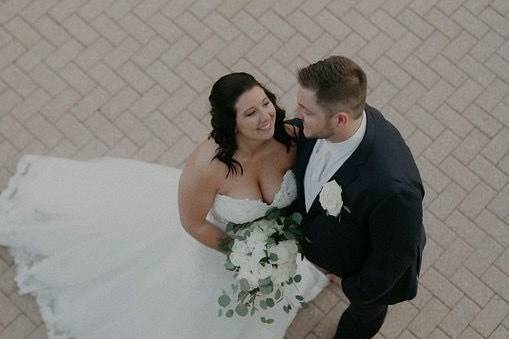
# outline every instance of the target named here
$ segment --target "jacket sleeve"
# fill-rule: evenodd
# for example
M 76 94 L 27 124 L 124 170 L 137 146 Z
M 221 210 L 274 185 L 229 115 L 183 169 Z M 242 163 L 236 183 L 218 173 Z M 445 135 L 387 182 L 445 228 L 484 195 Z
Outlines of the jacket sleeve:
M 342 279 L 342 289 L 351 302 L 364 303 L 371 303 L 383 296 L 392 288 L 411 266 L 416 263 L 422 225 L 422 195 L 415 191 L 406 190 L 391 195 L 381 201 L 373 210 L 369 217 L 369 233 L 371 252 L 361 270 L 355 275 Z

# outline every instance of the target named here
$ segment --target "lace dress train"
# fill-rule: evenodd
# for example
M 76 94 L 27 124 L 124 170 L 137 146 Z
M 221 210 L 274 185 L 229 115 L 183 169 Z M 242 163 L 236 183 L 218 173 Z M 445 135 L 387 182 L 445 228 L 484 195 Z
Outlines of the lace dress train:
M 34 294 L 50 338 L 123 338 L 143 339 L 240 338 L 282 338 L 295 313 L 295 309 L 289 314 L 271 311 L 276 321 L 271 325 L 261 323 L 258 316 L 230 319 L 217 317 L 217 299 L 222 289 L 230 286 L 233 276 L 223 266 L 225 256 L 202 245 L 185 232 L 180 224 L 177 201 L 177 188 L 181 170 L 145 162 L 116 158 L 101 158 L 88 161 L 82 161 L 38 155 L 25 155 L 19 161 L 16 173 L 8 182 L 8 187 L 0 194 L 0 245 L 6 246 L 14 258 L 16 267 L 16 280 L 21 294 Z M 228 222 L 246 222 L 262 216 L 271 206 L 283 207 L 288 205 L 296 198 L 295 177 L 288 171 L 272 204 L 266 204 L 260 200 L 238 199 L 217 195 L 208 219 L 222 227 Z M 306 300 L 314 298 L 328 283 L 324 275 L 306 260 L 298 263 L 298 271 L 303 277 L 298 293 L 303 294 Z

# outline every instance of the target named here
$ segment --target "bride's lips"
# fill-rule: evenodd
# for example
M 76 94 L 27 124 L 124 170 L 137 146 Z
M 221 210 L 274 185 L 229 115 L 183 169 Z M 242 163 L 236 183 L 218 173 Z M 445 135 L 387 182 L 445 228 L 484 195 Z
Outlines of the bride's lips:
M 270 129 L 272 125 L 271 121 L 268 122 L 262 125 L 257 129 L 261 130 L 266 130 Z

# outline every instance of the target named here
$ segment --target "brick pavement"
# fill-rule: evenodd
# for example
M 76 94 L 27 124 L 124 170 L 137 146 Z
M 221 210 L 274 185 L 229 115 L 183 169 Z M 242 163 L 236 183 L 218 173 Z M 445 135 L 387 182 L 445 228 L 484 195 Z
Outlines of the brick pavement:
M 333 53 L 351 56 L 366 69 L 369 81 L 369 102 L 382 109 L 403 134 L 415 156 L 426 186 L 425 221 L 429 239 L 425 254 L 419 294 L 416 299 L 393 307 L 378 338 L 509 338 L 509 2 L 505 0 L 319 0 L 315 1 L 229 0 L 0 0 L 0 187 L 4 187 L 22 153 L 36 153 L 83 159 L 106 155 L 138 159 L 179 167 L 197 142 L 205 137 L 209 128 L 206 99 L 212 82 L 229 71 L 249 71 L 276 93 L 290 112 L 295 106 L 295 71 L 301 66 Z M 45 338 L 45 330 L 32 297 L 18 295 L 14 283 L 12 258 L 0 248 L 0 338 Z M 342 309 L 346 308 L 345 298 L 330 286 L 306 309 L 301 312 L 287 332 L 287 338 L 330 338 Z

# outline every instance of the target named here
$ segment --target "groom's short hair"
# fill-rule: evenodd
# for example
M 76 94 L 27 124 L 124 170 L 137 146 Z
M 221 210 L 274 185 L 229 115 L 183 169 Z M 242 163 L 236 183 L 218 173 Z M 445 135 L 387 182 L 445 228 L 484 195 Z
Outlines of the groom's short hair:
M 302 68 L 298 72 L 298 81 L 301 86 L 315 91 L 318 103 L 330 113 L 341 111 L 345 111 L 350 113 L 352 118 L 356 119 L 361 116 L 366 102 L 367 84 L 367 80 L 366 75 L 362 68 L 350 59 L 343 56 L 332 56 Z

